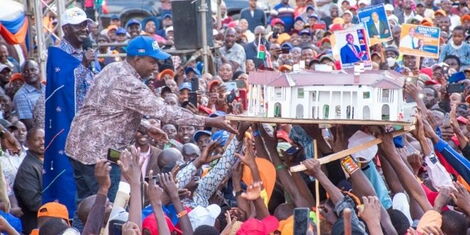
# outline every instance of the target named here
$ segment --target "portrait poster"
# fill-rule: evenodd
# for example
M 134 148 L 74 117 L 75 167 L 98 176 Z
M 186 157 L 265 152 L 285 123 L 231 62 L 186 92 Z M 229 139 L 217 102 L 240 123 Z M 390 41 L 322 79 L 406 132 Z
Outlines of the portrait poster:
M 378 4 L 380 5 L 375 5 L 364 8 L 359 11 L 358 14 L 359 21 L 363 23 L 368 32 L 368 34 L 370 41 L 370 45 L 374 45 L 380 43 L 390 41 L 393 39 L 389 22 L 383 4 Z
M 404 24 L 401 31 L 399 51 L 403 54 L 437 59 L 439 57 L 440 37 L 440 29 L 436 27 L 431 27 L 409 24 Z
M 371 69 L 372 65 L 370 53 L 369 48 L 368 38 L 366 30 L 363 25 L 356 25 L 356 26 L 348 28 L 344 30 L 334 32 L 334 45 L 333 49 L 334 57 L 340 60 L 342 69 L 348 69 L 353 68 L 355 64 L 363 63 L 365 69 Z

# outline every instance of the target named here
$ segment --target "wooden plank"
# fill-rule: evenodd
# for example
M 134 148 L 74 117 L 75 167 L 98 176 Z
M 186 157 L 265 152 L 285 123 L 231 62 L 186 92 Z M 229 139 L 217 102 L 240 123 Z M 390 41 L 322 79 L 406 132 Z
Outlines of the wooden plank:
M 377 137 L 376 139 L 369 141 L 357 146 L 335 153 L 319 159 L 320 164 L 325 164 L 345 157 L 378 144 L 382 143 L 382 139 L 378 138 Z M 290 171 L 293 172 L 306 171 L 306 167 L 302 164 L 300 164 L 295 166 L 290 167 Z M 410 131 L 401 130 L 399 131 L 391 132 L 394 137 L 402 135 Z
M 330 119 L 326 120 L 320 119 L 304 119 L 282 118 L 256 117 L 246 116 L 241 116 L 227 115 L 226 120 L 234 121 L 238 121 L 260 123 L 271 123 L 294 124 L 322 124 L 345 125 L 368 125 L 381 126 L 388 125 L 401 126 L 406 127 L 412 125 L 412 122 L 398 121 L 394 121 L 372 120 L 365 120 L 343 119 Z

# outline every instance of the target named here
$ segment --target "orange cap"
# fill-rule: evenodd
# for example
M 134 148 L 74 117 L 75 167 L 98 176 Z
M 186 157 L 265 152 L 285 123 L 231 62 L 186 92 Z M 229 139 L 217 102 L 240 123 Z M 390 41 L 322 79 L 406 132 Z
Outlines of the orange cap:
M 63 220 L 69 221 L 69 214 L 67 208 L 62 204 L 55 202 L 49 202 L 40 207 L 38 211 L 37 217 L 51 217 L 65 219 Z
M 172 79 L 175 76 L 174 71 L 170 69 L 166 69 L 162 71 L 158 74 L 158 79 L 160 80 L 166 76 L 167 75 L 171 77 Z
M 436 11 L 435 10 L 434 16 L 438 15 L 436 14 L 441 14 L 443 16 L 447 16 L 446 12 L 444 10 L 440 9 Z
M 290 72 L 292 69 L 293 68 L 289 65 L 283 65 L 279 67 L 279 71 L 282 72 Z
M 468 21 L 470 21 L 470 14 L 465 14 L 467 15 L 463 15 L 461 18 L 461 22 Z
M 107 28 L 108 31 L 113 30 L 113 29 L 116 30 L 119 28 L 115 25 L 109 25 Z
M 23 82 L 23 77 L 21 73 L 15 73 L 11 75 L 9 82 L 12 82 L 18 80 L 22 80 Z

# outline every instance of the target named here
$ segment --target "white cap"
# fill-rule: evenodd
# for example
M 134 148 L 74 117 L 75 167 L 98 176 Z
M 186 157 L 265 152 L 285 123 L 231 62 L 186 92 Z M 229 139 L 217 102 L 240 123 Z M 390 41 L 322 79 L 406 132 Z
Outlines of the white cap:
M 221 212 L 221 208 L 217 205 L 216 204 L 212 204 L 205 208 L 201 206 L 196 207 L 188 213 L 188 216 L 190 220 L 191 224 L 194 230 L 195 229 L 202 225 L 214 226 L 216 218 L 218 217 Z
M 371 161 L 376 155 L 378 150 L 378 146 L 374 144 L 374 146 L 368 148 L 360 151 L 351 155 L 357 162 L 365 163 Z M 348 143 L 348 148 L 352 148 L 359 145 L 363 144 L 363 143 L 371 141 L 375 139 L 375 137 L 371 135 L 359 130 L 353 135 L 349 138 Z
M 385 11 L 394 11 L 394 8 L 392 4 L 386 4 L 384 7 Z
M 350 14 L 350 16 L 353 16 L 352 12 L 349 10 L 345 10 L 347 11 L 344 11 L 343 15 L 346 14 Z
M 370 0 L 359 0 L 358 3 L 358 5 L 365 4 L 366 6 L 370 5 Z
M 171 26 L 165 29 L 165 34 L 168 34 L 168 32 L 173 31 L 174 31 L 174 30 L 173 26 Z
M 87 18 L 87 15 L 81 8 L 75 7 L 71 8 L 66 10 L 64 15 L 60 16 L 62 17 L 62 25 L 72 24 L 73 25 L 81 24 L 82 22 L 87 21 L 91 22 L 91 20 Z

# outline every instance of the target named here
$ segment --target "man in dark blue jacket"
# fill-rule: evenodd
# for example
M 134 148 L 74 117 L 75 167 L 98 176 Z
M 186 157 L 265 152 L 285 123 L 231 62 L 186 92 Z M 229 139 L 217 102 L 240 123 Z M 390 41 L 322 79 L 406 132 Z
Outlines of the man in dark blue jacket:
M 267 52 L 270 48 L 269 42 L 264 38 L 265 36 L 265 27 L 263 26 L 257 26 L 254 31 L 255 36 L 255 40 L 253 42 L 249 43 L 244 46 L 247 61 L 248 59 L 252 59 L 255 64 L 255 67 L 258 68 L 262 65 L 264 65 L 265 60 L 258 57 L 258 47 L 259 43 L 260 43 L 265 46 Z
M 249 7 L 244 9 L 240 12 L 240 19 L 246 19 L 248 22 L 250 32 L 254 32 L 255 27 L 261 25 L 263 26 L 266 25 L 266 16 L 263 10 L 258 8 L 257 7 L 256 2 L 257 4 L 257 0 L 249 0 Z

